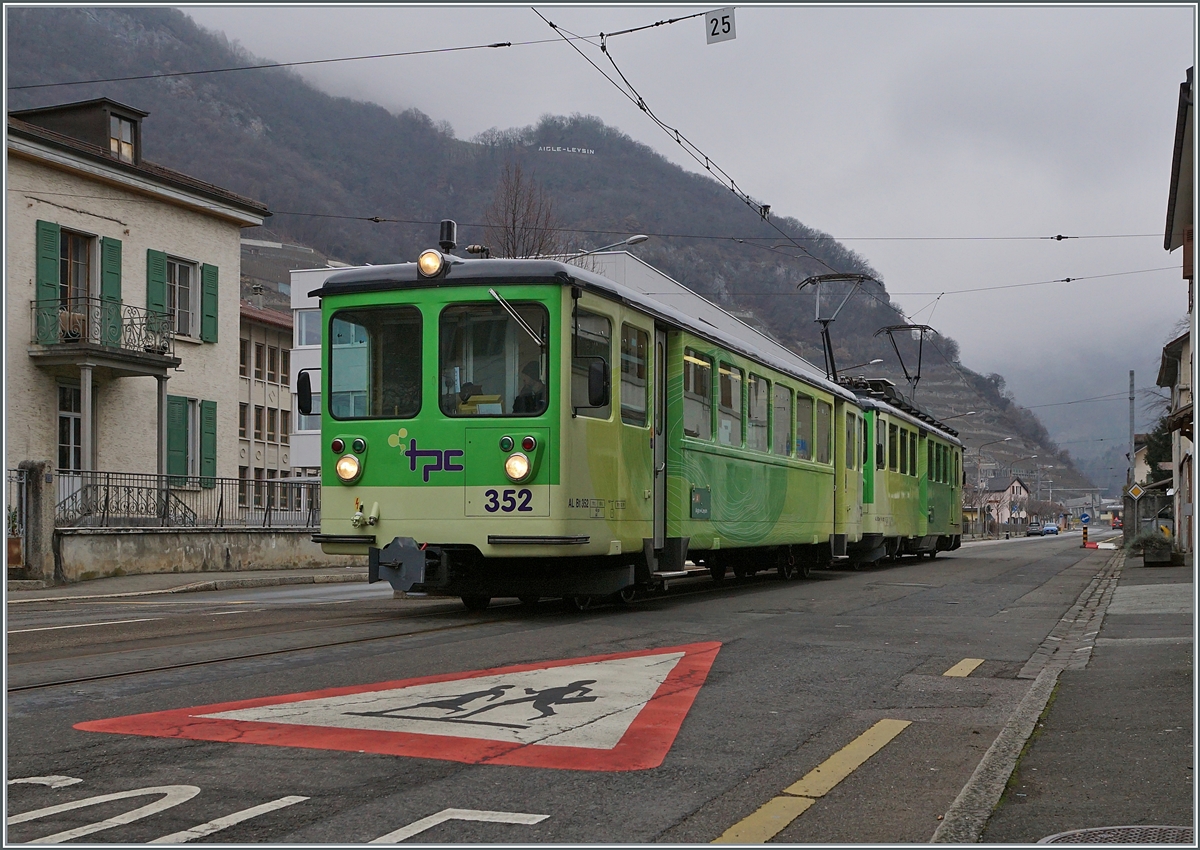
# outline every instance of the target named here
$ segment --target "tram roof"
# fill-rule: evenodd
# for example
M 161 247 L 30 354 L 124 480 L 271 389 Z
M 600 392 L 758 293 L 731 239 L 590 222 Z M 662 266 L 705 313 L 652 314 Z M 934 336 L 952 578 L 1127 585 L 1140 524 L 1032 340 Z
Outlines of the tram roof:
M 516 279 L 523 283 L 572 285 L 613 298 L 717 343 L 733 351 L 761 362 L 847 400 L 858 400 L 853 393 L 826 378 L 815 366 L 693 291 L 656 270 L 657 279 L 652 287 L 639 286 L 637 279 L 623 283 L 567 263 L 545 259 L 466 259 L 454 257 L 443 276 L 433 279 L 420 277 L 415 262 L 355 268 L 331 275 L 320 288 L 309 294 L 317 297 L 363 292 L 456 285 L 511 285 Z

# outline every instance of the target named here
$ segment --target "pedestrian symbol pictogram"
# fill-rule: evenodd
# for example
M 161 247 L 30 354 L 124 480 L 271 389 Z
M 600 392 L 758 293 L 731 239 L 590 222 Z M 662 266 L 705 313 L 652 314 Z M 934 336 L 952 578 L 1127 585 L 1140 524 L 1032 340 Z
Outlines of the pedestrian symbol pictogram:
M 617 771 L 652 768 L 661 765 L 721 646 L 710 642 L 680 646 L 432 676 L 141 714 L 76 724 L 75 728 L 87 731 L 374 753 L 458 761 L 566 769 Z

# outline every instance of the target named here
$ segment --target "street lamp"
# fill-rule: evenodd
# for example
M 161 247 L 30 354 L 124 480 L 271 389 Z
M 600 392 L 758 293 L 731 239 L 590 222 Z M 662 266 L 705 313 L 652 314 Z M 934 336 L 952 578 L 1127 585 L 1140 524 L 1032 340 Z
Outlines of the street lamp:
M 568 262 L 580 257 L 618 247 L 639 244 L 648 240 L 649 236 L 640 234 L 625 238 L 627 239 L 601 247 L 590 249 L 565 258 L 562 262 Z
M 940 421 L 944 422 L 951 419 L 969 416 L 976 415 L 977 411 L 969 411 L 967 412 L 946 417 L 939 417 Z
M 983 524 L 983 482 L 982 459 L 982 449 L 990 445 L 1011 441 L 1013 437 L 1007 437 L 1001 439 L 992 441 L 982 444 L 977 449 L 977 478 L 978 482 L 977 495 L 977 514 L 981 523 L 983 532 L 983 536 L 987 537 L 987 532 L 986 525 Z
M 876 365 L 883 362 L 882 358 L 877 358 L 867 362 L 858 364 L 854 366 L 847 367 L 843 367 L 841 371 L 846 373 L 850 370 L 866 366 Z

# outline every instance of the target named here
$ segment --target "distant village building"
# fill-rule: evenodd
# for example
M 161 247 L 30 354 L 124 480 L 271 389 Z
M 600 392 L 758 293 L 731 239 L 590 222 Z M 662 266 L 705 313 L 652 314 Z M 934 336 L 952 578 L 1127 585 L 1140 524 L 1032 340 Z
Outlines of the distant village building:
M 24 462 L 43 462 L 58 473 L 64 499 L 82 472 L 97 470 L 230 477 L 237 475 L 238 358 L 240 235 L 243 228 L 260 225 L 270 214 L 264 204 L 142 159 L 141 148 L 145 112 L 103 97 L 93 100 L 9 113 L 7 129 L 7 464 L 10 469 Z

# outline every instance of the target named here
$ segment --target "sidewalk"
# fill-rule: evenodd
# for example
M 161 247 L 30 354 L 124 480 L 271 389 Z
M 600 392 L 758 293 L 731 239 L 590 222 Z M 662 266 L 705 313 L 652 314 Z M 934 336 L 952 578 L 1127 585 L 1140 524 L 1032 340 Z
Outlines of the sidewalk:
M 7 604 L 74 599 L 113 598 L 187 592 L 221 590 L 299 584 L 357 582 L 367 582 L 367 569 L 365 565 L 360 567 L 328 567 L 204 573 L 170 573 L 111 577 L 53 587 L 21 587 L 39 583 L 8 581 Z
M 1194 827 L 1193 655 L 1194 589 L 1192 557 L 1183 567 L 1145 567 L 1139 555 L 1125 560 L 1086 667 L 1061 671 L 1058 683 L 980 840 L 985 843 L 1032 843 L 1064 833 L 1110 827 Z M 1192 832 L 1141 829 L 1065 835 L 1052 843 L 1193 843 Z

